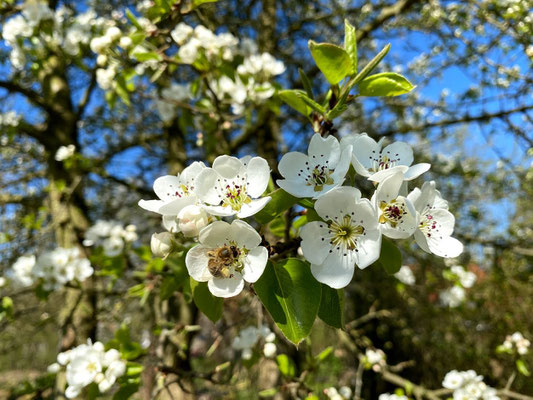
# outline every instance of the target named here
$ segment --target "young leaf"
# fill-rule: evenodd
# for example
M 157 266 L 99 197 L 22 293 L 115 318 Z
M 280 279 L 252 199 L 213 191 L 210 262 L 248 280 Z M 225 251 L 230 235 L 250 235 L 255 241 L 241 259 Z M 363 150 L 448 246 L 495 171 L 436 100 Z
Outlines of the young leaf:
M 334 289 L 322 283 L 322 295 L 318 314 L 319 318 L 327 324 L 335 328 L 344 329 L 344 289 Z
M 193 300 L 199 310 L 203 312 L 212 322 L 216 322 L 222 316 L 223 310 L 223 302 L 222 298 L 216 297 L 212 295 L 207 286 L 207 282 L 198 282 L 190 278 L 191 289 L 193 294 Z
M 269 194 L 272 199 L 268 202 L 264 208 L 255 215 L 256 220 L 261 224 L 266 224 L 272 220 L 277 216 L 288 209 L 297 202 L 298 199 L 281 189 L 278 189 L 273 192 Z
M 308 264 L 298 259 L 288 259 L 275 263 L 269 263 L 260 279 L 254 284 L 254 288 L 261 301 L 277 325 L 283 333 L 292 343 L 296 344 L 309 335 L 319 308 L 321 293 L 321 285 L 312 275 Z
M 358 61 L 357 56 L 357 48 L 356 31 L 354 27 L 350 24 L 348 20 L 345 20 L 345 40 L 344 44 L 345 50 L 349 56 L 351 60 L 352 64 L 352 68 L 351 75 L 355 75 L 357 72 L 357 65 Z
M 296 367 L 292 359 L 290 358 L 285 354 L 281 354 L 276 357 L 276 362 L 278 365 L 278 367 L 283 376 L 290 378 L 293 378 L 296 374 Z
M 302 100 L 309 106 L 314 110 L 321 114 L 324 114 L 326 110 L 325 107 L 319 104 L 312 99 L 309 98 L 304 92 L 300 91 L 296 92 L 295 92 L 300 99 Z
M 299 97 L 297 93 L 305 94 L 305 92 L 300 90 L 283 90 L 277 93 L 282 100 L 291 107 L 302 114 L 306 116 L 310 114 L 312 110 L 303 99 Z
M 526 376 L 530 376 L 530 373 L 525 363 L 522 359 L 518 359 L 516 362 L 516 365 L 518 370 L 522 375 Z
M 126 9 L 126 15 L 127 17 L 130 21 L 138 30 L 143 31 L 144 31 L 144 29 L 140 23 L 138 21 L 135 15 L 128 9 Z
M 304 69 L 299 68 L 299 74 L 302 81 L 303 86 L 309 98 L 314 99 L 314 97 L 312 89 L 312 85 L 310 80 L 307 75 L 303 70 Z
M 322 43 L 318 44 L 313 41 L 309 41 L 308 44 L 309 48 L 317 66 L 322 72 L 331 85 L 335 85 L 352 72 L 353 68 L 352 62 L 347 52 L 339 46 L 327 43 Z
M 401 95 L 409 92 L 414 89 L 415 86 L 410 83 L 406 78 L 399 74 L 388 72 L 370 75 L 359 83 L 359 95 L 364 96 L 385 96 L 389 97 Z
M 372 71 L 381 61 L 386 55 L 390 49 L 391 45 L 387 44 L 365 67 L 358 73 L 350 85 L 350 88 L 361 81 L 372 72 Z
M 192 7 L 193 9 L 196 8 L 205 3 L 217 2 L 219 0 L 192 0 Z
M 390 240 L 384 237 L 383 236 L 380 256 L 378 262 L 383 266 L 387 273 L 391 275 L 396 273 L 400 270 L 402 263 L 402 255 L 400 251 L 394 243 Z

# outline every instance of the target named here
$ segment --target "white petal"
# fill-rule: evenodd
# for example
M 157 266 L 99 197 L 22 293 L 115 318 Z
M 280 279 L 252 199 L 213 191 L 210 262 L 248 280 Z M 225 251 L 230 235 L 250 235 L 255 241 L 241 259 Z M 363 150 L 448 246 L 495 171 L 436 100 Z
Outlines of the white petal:
M 352 155 L 351 162 L 356 172 L 360 175 L 365 177 L 369 177 L 370 176 L 370 172 L 361 164 L 355 155 Z
M 223 155 L 216 158 L 213 164 L 212 168 L 221 176 L 227 179 L 233 179 L 236 175 L 245 173 L 245 169 L 244 165 L 238 158 L 226 155 Z
M 210 291 L 214 296 L 219 297 L 226 298 L 235 296 L 239 294 L 243 289 L 244 285 L 244 281 L 241 275 L 236 272 L 233 278 L 214 278 L 208 282 L 208 287 Z
M 307 173 L 307 167 L 306 162 L 309 162 L 309 157 L 303 153 L 297 152 L 291 152 L 284 154 L 278 165 L 278 169 L 281 175 L 286 178 L 298 180 L 303 180 L 304 176 L 298 177 L 298 173 L 301 173 L 301 169 Z
M 332 173 L 331 177 L 337 184 L 341 184 L 344 180 L 350 166 L 351 159 L 352 147 L 350 146 L 345 147 L 343 150 L 339 161 L 335 168 L 334 172 Z
M 270 195 L 257 199 L 253 200 L 247 204 L 243 204 L 240 211 L 236 214 L 240 218 L 246 218 L 253 215 L 262 210 L 271 199 Z
M 177 216 L 175 215 L 163 215 L 162 222 L 163 227 L 170 232 L 176 233 L 181 231 L 180 230 L 178 223 Z
M 415 188 L 408 194 L 407 198 L 415 208 L 416 210 L 416 203 L 419 198 L 421 194 L 421 190 L 419 188 Z
M 167 203 L 160 207 L 159 212 L 163 215 L 178 215 L 181 210 L 187 206 L 195 204 L 197 200 L 196 196 L 192 195 L 191 196 L 187 196 L 175 199 Z
M 436 221 L 435 228 L 431 230 L 431 237 L 439 237 L 450 236 L 453 232 L 455 221 L 454 215 L 447 210 L 441 209 L 436 209 L 430 211 L 427 215 L 432 217 L 430 221 Z
M 366 170 L 373 167 L 374 160 L 379 160 L 379 155 L 381 146 L 375 140 L 371 138 L 367 135 L 362 135 L 354 141 L 353 144 L 353 154 L 356 159 L 361 166 Z M 354 167 L 357 170 L 356 164 Z
M 367 230 L 374 230 L 378 229 L 378 217 L 376 209 L 368 199 L 363 198 L 356 204 L 353 210 L 354 214 L 353 213 L 352 219 L 356 222 L 360 224 Z
M 200 161 L 196 161 L 192 163 L 181 172 L 180 177 L 181 181 L 188 185 L 192 184 L 201 171 L 206 168 L 205 164 Z
M 378 230 L 367 230 L 364 235 L 358 238 L 357 243 L 357 252 L 355 252 L 355 261 L 357 265 L 362 270 L 376 261 L 377 261 L 380 255 L 381 247 L 381 232 Z
M 225 244 L 228 244 L 231 239 L 231 228 L 229 223 L 222 221 L 215 221 L 210 224 L 202 229 L 199 234 L 199 242 L 204 245 L 211 248 L 217 248 Z
M 293 179 L 278 179 L 276 182 L 278 186 L 284 190 L 288 193 L 298 198 L 313 197 L 318 193 L 314 191 L 314 187 L 306 184 L 304 180 L 298 179 L 299 180 Z
M 213 277 L 208 269 L 208 262 L 209 258 L 207 255 L 208 247 L 201 245 L 197 245 L 189 250 L 187 253 L 185 263 L 190 276 L 195 280 L 199 282 L 203 282 L 207 281 Z
M 266 160 L 260 157 L 254 157 L 248 162 L 247 167 L 247 190 L 249 197 L 256 198 L 262 195 L 265 191 L 268 185 L 270 176 L 270 169 L 268 164 Z
M 252 249 L 246 256 L 244 268 L 242 272 L 243 277 L 247 282 L 251 283 L 255 282 L 259 279 L 263 272 L 266 266 L 268 259 L 268 252 L 266 248 L 262 246 Z
M 323 138 L 320 134 L 317 133 L 312 136 L 308 150 L 309 160 L 310 164 L 315 164 L 319 163 L 322 165 L 327 165 L 330 169 L 334 169 L 339 160 L 340 154 L 340 145 L 337 139 L 333 136 L 328 136 L 327 138 Z
M 211 215 L 224 217 L 225 216 L 231 216 L 236 214 L 237 212 L 230 207 L 226 206 L 227 207 L 219 206 L 204 206 L 204 209 Z
M 416 242 L 420 248 L 428 253 L 432 253 L 428 246 L 427 239 L 424 233 L 418 229 L 415 232 L 414 237 Z
M 404 179 L 408 181 L 412 180 L 418 177 L 429 170 L 431 166 L 431 164 L 427 163 L 420 163 L 410 167 L 405 174 Z
M 220 203 L 221 199 L 219 195 L 215 189 L 215 184 L 220 177 L 217 172 L 210 168 L 206 168 L 200 172 L 195 181 L 196 187 L 195 191 L 199 198 L 203 201 L 210 204 L 217 205 Z
M 382 201 L 389 202 L 397 198 L 399 193 L 399 191 L 404 179 L 403 180 L 404 175 L 400 170 L 383 179 L 376 190 L 376 201 L 378 206 Z
M 170 175 L 166 175 L 156 179 L 153 186 L 154 191 L 159 198 L 163 200 L 170 200 L 175 198 L 177 191 L 181 192 L 181 180 L 176 176 Z
M 324 222 L 313 221 L 308 223 L 301 228 L 300 232 L 300 236 L 302 239 L 301 246 L 303 254 L 307 261 L 313 264 L 321 265 L 329 253 L 330 247 L 328 238 L 329 230 Z
M 345 214 L 351 214 L 351 212 L 355 212 L 355 208 L 356 202 L 360 199 L 361 195 L 360 191 L 358 189 L 351 187 L 337 187 L 318 199 L 315 204 L 315 209 L 319 216 L 326 221 L 330 220 L 334 217 L 344 217 Z
M 346 256 L 334 250 L 333 252 L 329 254 L 321 265 L 315 264 L 311 264 L 311 273 L 318 281 L 327 285 L 333 288 L 338 289 L 345 287 L 349 284 L 352 279 L 354 271 L 354 259 L 353 252 L 348 252 Z
M 150 211 L 158 213 L 160 213 L 159 211 L 160 207 L 164 205 L 165 203 L 164 201 L 160 200 L 140 200 L 138 203 L 139 206 L 144 209 Z
M 82 388 L 77 386 L 68 386 L 65 391 L 65 396 L 70 399 L 77 397 L 81 392 Z
M 235 220 L 230 224 L 230 229 L 229 238 L 237 243 L 238 247 L 241 248 L 243 247 L 249 250 L 258 247 L 262 240 L 261 237 L 257 231 L 251 226 L 247 223 L 243 221 L 239 220 Z
M 429 238 L 428 241 L 429 248 L 433 254 L 442 257 L 449 258 L 453 258 L 459 256 L 463 251 L 463 244 L 458 240 L 450 236 L 448 236 L 441 239 L 433 238 Z
M 418 212 L 422 212 L 426 207 L 430 207 L 433 205 L 436 194 L 436 190 L 435 187 L 436 185 L 434 181 L 426 181 L 423 185 L 419 195 L 418 196 L 414 195 L 410 199 L 408 195 L 408 197 L 412 202 Z
M 370 175 L 368 178 L 368 180 L 379 183 L 391 175 L 400 172 L 402 173 L 402 176 L 407 171 L 409 167 L 401 165 L 399 165 L 386 169 L 382 170 Z
M 410 166 L 413 161 L 413 152 L 411 146 L 404 142 L 399 141 L 391 144 L 382 149 L 381 154 L 386 156 L 398 165 Z

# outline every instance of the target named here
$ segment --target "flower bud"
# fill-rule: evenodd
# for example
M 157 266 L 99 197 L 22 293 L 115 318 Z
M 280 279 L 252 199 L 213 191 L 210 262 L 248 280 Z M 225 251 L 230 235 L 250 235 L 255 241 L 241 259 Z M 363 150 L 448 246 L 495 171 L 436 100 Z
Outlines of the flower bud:
M 127 36 L 124 36 L 120 38 L 119 45 L 124 49 L 125 49 L 129 48 L 132 44 L 132 40 L 131 38 Z
M 104 54 L 99 54 L 97 58 L 97 65 L 101 67 L 104 67 L 107 63 L 107 56 Z
M 274 356 L 276 354 L 277 348 L 276 344 L 271 342 L 269 342 L 264 344 L 263 351 L 265 357 L 270 358 Z
M 151 249 L 154 256 L 164 258 L 168 256 L 171 253 L 173 245 L 173 235 L 168 232 L 162 232 L 160 233 L 154 233 L 151 238 Z
M 209 217 L 203 208 L 195 205 L 190 205 L 183 208 L 178 215 L 178 225 L 180 230 L 185 236 L 190 237 L 198 236 L 201 229 L 209 224 Z
M 108 28 L 105 34 L 105 36 L 106 36 L 112 40 L 110 41 L 112 41 L 116 40 L 122 36 L 122 32 L 121 31 L 118 27 L 114 26 Z

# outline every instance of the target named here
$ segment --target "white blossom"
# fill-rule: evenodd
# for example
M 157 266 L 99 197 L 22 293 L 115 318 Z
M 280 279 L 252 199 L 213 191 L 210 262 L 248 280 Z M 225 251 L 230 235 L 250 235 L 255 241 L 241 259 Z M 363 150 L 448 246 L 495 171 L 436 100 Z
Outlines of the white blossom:
M 395 142 L 383 148 L 384 137 L 377 142 L 365 133 L 361 134 L 353 134 L 346 136 L 341 139 L 341 147 L 352 146 L 352 164 L 357 173 L 375 182 L 380 182 L 389 175 L 400 170 L 404 175 L 403 179 L 408 181 L 414 179 L 430 169 L 430 164 L 422 163 L 411 166 L 413 159 L 413 152 L 410 146 L 403 142 Z
M 182 22 L 180 22 L 170 33 L 172 38 L 178 45 L 182 45 L 192 34 L 193 32 L 193 28 Z
M 453 265 L 450 269 L 452 273 L 456 275 L 459 282 L 464 288 L 470 288 L 473 286 L 477 279 L 476 275 L 473 272 L 465 270 L 463 266 L 457 265 Z
M 425 251 L 442 257 L 449 258 L 457 257 L 463 250 L 463 244 L 451 236 L 453 232 L 455 222 L 455 218 L 448 210 L 448 205 L 446 201 L 442 199 L 439 191 L 435 189 L 435 181 L 423 183 L 422 190 L 415 188 L 407 197 L 413 204 L 417 212 L 418 226 L 415 232 L 415 239 L 417 244 Z
M 206 226 L 210 223 L 210 218 L 208 214 L 204 209 L 205 208 L 195 205 L 190 205 L 185 207 L 178 213 L 177 217 L 179 230 L 187 237 L 195 237 L 199 235 L 200 230 Z
M 440 293 L 440 299 L 443 305 L 453 308 L 460 306 L 462 304 L 466 297 L 465 291 L 462 287 L 458 286 L 454 286 L 450 288 L 445 290 Z
M 268 343 L 265 343 L 263 349 L 263 353 L 265 357 L 270 358 L 274 357 L 277 351 L 277 347 L 275 343 L 270 342 L 266 342 Z
M 114 257 L 122 253 L 125 243 L 134 242 L 138 237 L 135 225 L 129 225 L 124 229 L 122 224 L 114 221 L 97 220 L 95 224 L 88 229 L 85 234 L 84 246 L 102 246 L 104 250 L 105 255 L 109 257 Z
M 298 152 L 289 152 L 283 156 L 278 166 L 279 172 L 285 179 L 277 180 L 277 184 L 287 192 L 297 197 L 307 197 L 318 198 L 334 188 L 342 184 L 349 168 L 352 149 L 351 146 L 346 146 L 341 152 L 341 146 L 338 141 L 334 136 L 329 136 L 325 138 L 318 134 L 314 134 L 310 142 L 308 149 L 308 155 Z
M 60 146 L 56 152 L 54 157 L 56 161 L 60 162 L 65 160 L 73 156 L 75 152 L 76 148 L 75 145 L 71 144 L 67 146 Z
M 210 214 L 220 216 L 230 216 L 235 215 L 240 218 L 246 218 L 260 211 L 270 201 L 271 197 L 260 197 L 267 188 L 270 176 L 270 169 L 266 160 L 260 157 L 253 157 L 245 164 L 241 159 L 225 155 L 216 158 L 211 168 L 206 168 L 199 173 L 196 180 L 198 197 L 206 204 L 205 208 Z
M 408 397 L 404 395 L 400 395 L 394 394 L 385 393 L 380 395 L 378 399 L 379 400 L 408 400 Z
M 483 381 L 483 376 L 478 375 L 474 370 L 462 371 L 453 370 L 447 373 L 442 383 L 443 387 L 449 389 L 453 390 L 453 400 L 499 400 L 496 390 L 486 385 Z
M 513 350 L 513 348 L 516 348 L 516 352 L 520 355 L 526 355 L 529 351 L 529 347 L 531 346 L 531 342 L 527 339 L 519 332 L 516 332 L 511 335 L 506 336 L 506 338 L 502 346 L 508 350 Z
M 348 285 L 352 279 L 355 264 L 361 269 L 368 267 L 379 258 L 381 246 L 381 235 L 378 225 L 376 211 L 368 199 L 361 198 L 361 194 L 358 189 L 351 187 L 340 187 L 332 190 L 317 200 L 315 204 L 315 210 L 324 221 L 314 221 L 307 224 L 301 229 L 300 235 L 302 239 L 301 245 L 304 256 L 311 264 L 311 272 L 317 280 L 333 288 L 342 288 Z
M 172 233 L 168 232 L 162 232 L 160 233 L 156 233 L 152 234 L 151 240 L 150 244 L 152 253 L 157 257 L 164 258 L 168 256 L 171 252 L 173 247 L 174 242 L 174 238 Z
M 407 285 L 414 285 L 416 281 L 415 277 L 410 267 L 406 265 L 403 265 L 398 272 L 394 275 L 398 280 Z
M 221 221 L 216 221 L 201 230 L 199 237 L 200 244 L 189 250 L 186 256 L 186 266 L 192 278 L 200 282 L 208 282 L 208 287 L 212 294 L 218 297 L 230 297 L 238 295 L 244 287 L 244 281 L 253 283 L 262 275 L 268 259 L 268 252 L 266 248 L 260 245 L 261 237 L 249 224 L 240 220 L 234 220 L 231 224 Z
M 11 283 L 16 287 L 28 287 L 34 284 L 34 280 L 33 269 L 36 263 L 36 258 L 33 254 L 29 256 L 20 256 L 6 273 L 6 276 Z

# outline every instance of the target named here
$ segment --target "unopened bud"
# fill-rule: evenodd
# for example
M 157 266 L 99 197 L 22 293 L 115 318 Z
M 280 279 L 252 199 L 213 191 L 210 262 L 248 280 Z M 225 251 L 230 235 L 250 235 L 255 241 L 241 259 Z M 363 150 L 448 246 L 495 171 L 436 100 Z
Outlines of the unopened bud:
M 99 54 L 97 58 L 97 65 L 101 67 L 104 67 L 107 63 L 107 56 L 104 54 Z
M 132 40 L 131 38 L 127 36 L 124 36 L 120 38 L 119 45 L 124 49 L 125 49 L 129 48 L 132 44 Z
M 209 217 L 203 208 L 195 205 L 190 205 L 183 208 L 178 215 L 178 225 L 180 230 L 185 236 L 189 237 L 193 237 L 198 236 L 201 229 L 209 224 Z
M 164 258 L 168 256 L 171 253 L 173 245 L 173 235 L 168 232 L 162 232 L 160 233 L 154 233 L 151 238 L 151 249 L 154 256 Z

